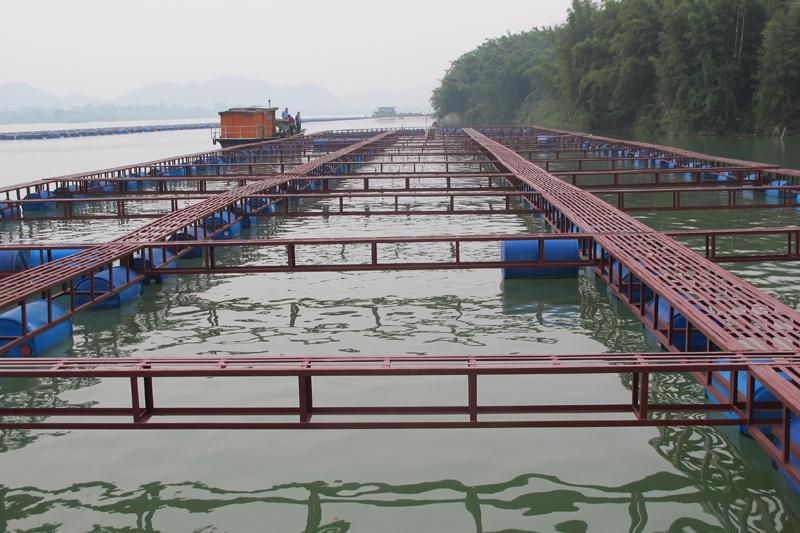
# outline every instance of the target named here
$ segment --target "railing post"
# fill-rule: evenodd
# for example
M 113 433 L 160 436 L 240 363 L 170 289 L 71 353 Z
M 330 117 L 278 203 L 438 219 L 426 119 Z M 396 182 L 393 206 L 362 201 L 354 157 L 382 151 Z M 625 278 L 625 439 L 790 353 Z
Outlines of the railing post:
M 644 420 L 648 418 L 648 407 L 649 385 L 649 372 L 641 372 L 641 382 L 639 390 L 639 402 L 638 417 L 640 420 Z
M 301 423 L 307 423 L 311 420 L 313 408 L 312 379 L 310 375 L 299 375 L 298 380 L 299 408 L 299 417 Z M 310 362 L 306 361 L 302 364 L 302 368 L 310 368 Z
M 138 380 L 135 376 L 130 378 L 131 396 L 131 402 L 132 414 L 133 422 L 138 424 L 140 421 L 141 415 L 139 395 Z

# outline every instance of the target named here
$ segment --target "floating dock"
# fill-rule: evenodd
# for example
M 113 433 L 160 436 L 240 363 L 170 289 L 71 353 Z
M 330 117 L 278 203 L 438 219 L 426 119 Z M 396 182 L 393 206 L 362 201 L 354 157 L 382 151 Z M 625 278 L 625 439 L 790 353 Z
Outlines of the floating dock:
M 94 128 L 82 128 L 51 130 L 43 130 L 12 132 L 0 132 L 0 141 L 25 140 L 40 140 L 64 138 L 95 136 L 118 135 L 158 132 L 206 129 L 212 129 L 220 127 L 218 121 L 208 123 L 167 124 L 161 125 L 121 126 Z M 302 121 L 306 123 L 359 120 L 368 117 L 341 117 L 337 118 L 325 117 L 311 117 Z
M 19 132 L 0 132 L 0 141 L 7 140 L 38 140 L 77 137 L 114 135 L 155 132 L 206 129 L 217 127 L 218 123 L 190 123 L 188 124 L 148 125 L 134 126 L 121 126 L 97 128 L 83 128 L 52 130 L 25 131 Z
M 0 353 L 12 353 L 77 314 L 145 281 L 158 276 L 227 273 L 352 271 L 490 268 L 511 272 L 590 268 L 635 315 L 666 351 L 659 353 L 545 355 L 305 357 L 67 358 L 16 357 L 0 359 L 0 378 L 112 378 L 130 391 L 130 404 L 123 407 L 0 408 L 0 429 L 212 429 L 325 429 L 734 425 L 757 440 L 792 484 L 800 482 L 796 416 L 800 413 L 800 313 L 720 267 L 721 262 L 800 260 L 800 227 L 736 228 L 659 232 L 626 213 L 641 210 L 800 208 L 800 171 L 661 146 L 537 127 L 480 129 L 344 130 L 283 139 L 26 183 L 0 189 L 0 212 L 4 222 L 47 219 L 156 218 L 144 226 L 108 243 L 70 245 L 71 254 L 61 258 L 66 245 L 1 245 L 0 252 L 24 257 L 0 282 L 0 313 L 18 313 L 19 334 L 0 336 Z M 554 232 L 516 235 L 447 235 L 285 239 L 236 239 L 240 226 L 257 217 L 408 216 L 433 214 L 452 216 L 540 214 Z M 479 401 L 478 388 L 482 376 L 605 374 L 630 375 L 631 393 L 628 403 L 486 405 Z M 350 376 L 368 381 L 384 376 L 463 376 L 465 386 L 462 404 L 382 406 L 368 397 L 360 405 L 320 405 L 314 401 L 314 383 L 329 376 Z M 156 389 L 177 377 L 290 377 L 297 380 L 293 406 L 160 406 Z M 710 402 L 659 404 L 650 400 L 649 383 L 654 374 L 690 372 L 706 389 Z M 284 253 L 281 263 L 243 266 L 228 262 L 218 250 L 242 246 L 278 248 Z M 368 248 L 365 261 L 337 263 L 299 251 L 330 244 Z M 397 244 L 450 243 L 447 259 L 421 262 Z M 766 253 L 719 245 L 767 235 L 779 244 Z M 497 242 L 504 256 L 476 258 L 463 252 L 474 242 Z M 501 207 L 463 208 L 458 200 L 477 196 L 501 199 Z M 407 198 L 441 198 L 441 208 L 412 210 L 401 202 Z M 297 200 L 331 199 L 323 209 L 297 208 Z M 684 243 L 699 238 L 706 244 L 699 254 Z M 384 202 L 382 209 L 366 209 L 362 204 L 376 198 Z M 109 282 L 116 267 L 124 273 L 118 282 Z M 36 303 L 38 322 L 27 320 Z M 574 246 L 573 256 L 553 253 Z M 357 188 L 338 189 L 345 182 L 358 183 Z M 640 200 L 644 194 L 657 196 L 661 201 Z M 141 210 L 143 202 L 161 210 Z M 185 262 L 190 253 L 202 261 Z

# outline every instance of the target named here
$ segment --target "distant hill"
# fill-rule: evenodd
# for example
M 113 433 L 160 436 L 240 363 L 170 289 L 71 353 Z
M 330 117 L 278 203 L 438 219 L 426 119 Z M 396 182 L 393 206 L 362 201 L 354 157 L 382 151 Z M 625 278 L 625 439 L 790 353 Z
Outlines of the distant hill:
M 10 83 L 0 84 L 0 111 L 6 111 L 24 108 L 61 108 L 100 103 L 102 100 L 79 94 L 73 94 L 63 97 L 59 97 L 40 90 L 28 83 L 20 82 L 12 82 Z
M 204 81 L 193 81 L 185 83 L 163 82 L 148 85 L 115 99 L 111 102 L 118 105 L 160 105 L 194 107 L 219 110 L 234 106 L 247 105 L 266 105 L 269 98 L 274 106 L 288 107 L 305 111 L 306 115 L 313 114 L 341 113 L 344 104 L 322 87 L 314 84 L 294 85 L 279 85 L 256 79 L 232 76 L 223 76 Z
M 280 85 L 260 80 L 231 76 L 223 76 L 208 80 L 183 83 L 163 82 L 147 85 L 129 93 L 110 100 L 103 100 L 79 94 L 73 94 L 62 97 L 45 92 L 28 83 L 18 82 L 0 84 L 0 112 L 13 112 L 18 116 L 22 110 L 31 115 L 44 110 L 71 110 L 88 106 L 104 108 L 123 107 L 129 110 L 138 108 L 149 109 L 148 114 L 152 114 L 152 108 L 186 109 L 201 110 L 201 116 L 209 116 L 220 110 L 237 105 L 266 105 L 270 98 L 274 106 L 287 106 L 294 110 L 300 109 L 308 116 L 314 114 L 334 114 L 348 111 L 347 106 L 322 87 L 314 84 L 290 85 Z

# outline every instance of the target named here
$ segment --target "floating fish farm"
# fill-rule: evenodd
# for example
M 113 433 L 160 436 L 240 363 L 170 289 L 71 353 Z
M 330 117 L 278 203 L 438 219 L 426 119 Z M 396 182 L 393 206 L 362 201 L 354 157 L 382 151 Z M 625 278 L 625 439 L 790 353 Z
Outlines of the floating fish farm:
M 192 123 L 187 124 L 146 125 L 93 128 L 84 128 L 53 130 L 46 130 L 11 132 L 0 132 L 0 141 L 57 139 L 59 138 L 116 135 L 156 132 L 206 129 L 210 129 L 217 126 L 217 123 Z
M 657 145 L 536 127 L 329 131 L 25 183 L 0 189 L 0 224 L 32 220 L 152 219 L 132 231 L 103 243 L 0 244 L 0 379 L 99 377 L 117 384 L 130 400 L 125 406 L 19 407 L 0 409 L 0 429 L 358 429 L 733 426 L 756 441 L 796 492 L 800 484 L 800 313 L 722 268 L 720 263 L 800 260 L 799 226 L 657 231 L 628 213 L 640 211 L 800 209 L 800 171 Z M 651 353 L 605 353 L 543 354 L 207 357 L 47 357 L 51 349 L 71 339 L 73 316 L 93 309 L 115 308 L 141 297 L 145 285 L 162 283 L 169 276 L 266 273 L 425 270 L 500 269 L 504 277 L 531 279 L 574 276 L 586 268 L 641 321 L 645 334 L 661 347 Z M 244 239 L 242 231 L 263 218 L 290 217 L 396 216 L 398 222 L 415 215 L 451 215 L 454 226 L 484 214 L 542 217 L 550 231 L 535 233 Z M 481 379 L 532 375 L 573 376 L 616 373 L 631 381 L 629 400 L 623 403 L 484 403 L 479 393 Z M 463 376 L 463 397 L 449 405 L 384 405 L 376 398 L 361 398 L 357 405 L 332 405 L 315 400 L 314 384 L 333 375 L 369 381 L 385 376 Z M 166 405 L 159 402 L 159 389 L 185 377 L 237 378 L 286 377 L 297 383 L 288 401 L 274 406 Z M 706 403 L 660 403 L 653 400 L 649 386 L 660 374 L 689 373 L 706 391 Z M 226 252 L 243 247 L 272 249 L 281 259 L 267 263 L 236 264 Z M 312 250 L 325 245 L 366 250 L 361 260 L 337 262 Z M 451 253 L 436 261 L 421 261 L 409 249 L 430 244 L 448 245 Z M 499 200 L 486 209 L 464 208 L 461 199 L 478 197 Z M 742 243 L 769 236 L 774 249 L 755 251 Z M 437 207 L 407 209 L 406 199 L 438 199 Z M 494 243 L 500 254 L 477 256 L 474 244 Z M 314 202 L 328 200 L 321 210 Z

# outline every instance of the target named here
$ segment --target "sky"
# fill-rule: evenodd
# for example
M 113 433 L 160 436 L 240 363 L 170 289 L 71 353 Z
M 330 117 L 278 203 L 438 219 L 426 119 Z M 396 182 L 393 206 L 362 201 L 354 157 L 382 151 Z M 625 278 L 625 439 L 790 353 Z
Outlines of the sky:
M 352 98 L 373 93 L 396 94 L 406 101 L 425 105 L 451 61 L 489 38 L 564 21 L 570 0 L 406 0 L 390 2 L 375 0 L 27 0 L 2 3 L 3 25 L 0 39 L 0 82 L 24 81 L 60 97 L 76 92 L 107 100 L 153 82 L 204 80 L 223 75 L 235 75 L 288 84 L 318 83 L 338 97 Z

